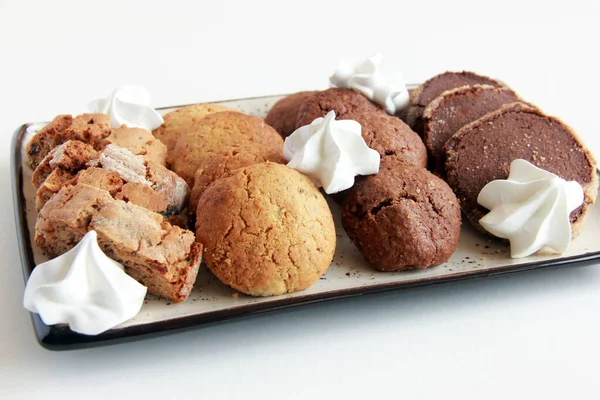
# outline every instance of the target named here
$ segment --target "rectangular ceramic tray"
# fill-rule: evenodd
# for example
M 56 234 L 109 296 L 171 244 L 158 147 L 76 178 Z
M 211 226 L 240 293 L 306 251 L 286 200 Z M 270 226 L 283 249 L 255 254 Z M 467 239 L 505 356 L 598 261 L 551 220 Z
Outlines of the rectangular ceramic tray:
M 507 244 L 478 233 L 468 223 L 464 223 L 458 248 L 449 261 L 442 265 L 424 270 L 389 273 L 377 272 L 370 268 L 347 237 L 340 223 L 340 207 L 331 200 L 330 205 L 335 219 L 338 243 L 333 261 L 327 272 L 311 287 L 301 292 L 266 298 L 255 298 L 240 294 L 222 284 L 203 265 L 192 294 L 183 304 L 172 304 L 166 300 L 148 294 L 140 312 L 136 317 L 100 335 L 88 336 L 75 333 L 62 326 L 46 326 L 36 314 L 32 314 L 34 329 L 40 344 L 48 349 L 57 350 L 96 346 L 117 341 L 133 340 L 152 334 L 156 335 L 219 321 L 323 301 L 385 291 L 550 267 L 576 264 L 581 265 L 595 263 L 600 257 L 600 206 L 594 206 L 587 220 L 587 225 L 582 234 L 572 242 L 567 252 L 560 256 L 538 255 L 522 259 L 511 260 Z M 16 130 L 12 144 L 12 174 L 14 207 L 24 278 L 26 282 L 35 265 L 48 260 L 33 241 L 35 219 L 34 190 L 31 184 L 32 170 L 27 165 L 24 149 L 33 131 L 29 128 L 40 124 L 25 124 Z M 259 117 L 264 117 L 269 109 L 281 96 L 262 97 L 225 101 L 219 103 Z M 163 114 L 178 107 L 171 107 L 160 110 Z

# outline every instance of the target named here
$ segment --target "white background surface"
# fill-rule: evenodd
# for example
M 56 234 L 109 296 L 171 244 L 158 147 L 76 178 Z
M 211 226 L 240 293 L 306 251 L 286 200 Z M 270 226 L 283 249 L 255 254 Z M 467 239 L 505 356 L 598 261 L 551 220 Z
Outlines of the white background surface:
M 600 390 L 597 368 L 600 352 L 600 266 L 564 268 L 363 297 L 270 314 L 143 341 L 95 349 L 59 353 L 46 351 L 36 343 L 28 313 L 21 307 L 23 285 L 10 197 L 9 150 L 12 131 L 24 122 L 52 119 L 58 113 L 81 113 L 92 98 L 108 94 L 114 87 L 131 82 L 149 88 L 156 106 L 171 105 L 324 88 L 340 57 L 361 58 L 379 51 L 403 70 L 407 81 L 416 83 L 445 70 L 469 69 L 504 80 L 527 100 L 558 116 L 578 130 L 596 154 L 600 154 L 597 95 L 600 91 L 598 50 L 600 6 L 598 1 L 538 2 L 517 1 L 487 2 L 482 1 L 332 2 L 303 0 L 295 2 L 130 2 L 0 1 L 0 252 L 2 272 L 0 292 L 0 397 L 20 398 L 164 398 L 377 398 L 381 396 L 410 399 L 502 399 L 541 398 L 598 399 Z

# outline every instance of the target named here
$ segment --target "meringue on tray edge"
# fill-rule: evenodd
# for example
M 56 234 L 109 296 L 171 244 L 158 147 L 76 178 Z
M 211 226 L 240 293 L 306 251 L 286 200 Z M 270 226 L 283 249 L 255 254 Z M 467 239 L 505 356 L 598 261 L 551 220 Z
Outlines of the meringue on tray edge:
M 386 67 L 382 54 L 377 54 L 362 61 L 355 63 L 345 59 L 341 59 L 339 64 L 334 73 L 329 79 L 331 84 L 336 87 L 353 89 L 360 92 L 370 100 L 382 106 L 388 114 L 393 115 L 408 105 L 410 96 L 403 78 L 399 71 L 393 71 Z
M 89 231 L 74 248 L 60 256 L 36 266 L 30 276 L 25 289 L 23 304 L 29 311 L 39 314 L 46 325 L 68 324 L 71 330 L 88 335 L 97 335 L 113 327 L 134 317 L 142 307 L 147 288 L 125 273 L 122 265 L 106 256 L 98 246 L 96 231 Z
M 302 126 L 285 139 L 284 146 L 284 157 L 289 161 L 287 165 L 310 177 L 318 187 L 323 187 L 326 193 L 331 194 L 353 187 L 355 176 L 375 174 L 379 171 L 380 155 L 376 150 L 369 148 L 361 135 L 361 127 L 358 122 L 351 120 L 335 120 L 335 111 L 330 111 L 325 117 L 315 119 L 310 125 Z
M 136 86 L 126 85 L 115 89 L 106 99 L 96 99 L 90 103 L 88 107 L 92 112 L 106 114 L 111 117 L 111 128 L 118 128 L 125 124 L 128 127 L 142 128 L 151 131 L 162 125 L 164 121 L 162 117 L 151 105 L 149 92 L 145 88 Z
M 493 235 L 510 240 L 511 258 L 522 258 L 533 254 L 545 247 L 550 248 L 558 253 L 563 253 L 571 242 L 571 232 L 570 213 L 581 205 L 584 200 L 583 188 L 578 182 L 565 180 L 522 159 L 516 159 L 511 163 L 509 177 L 505 180 L 495 180 L 484 186 L 477 199 L 479 204 L 491 211 L 479 220 L 482 227 Z

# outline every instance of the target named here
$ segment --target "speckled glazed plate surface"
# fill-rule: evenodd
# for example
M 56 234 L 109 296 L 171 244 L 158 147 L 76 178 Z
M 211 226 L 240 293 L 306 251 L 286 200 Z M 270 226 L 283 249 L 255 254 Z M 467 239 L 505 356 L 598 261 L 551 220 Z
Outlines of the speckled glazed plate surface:
M 468 223 L 463 224 L 459 246 L 449 261 L 442 265 L 424 270 L 389 273 L 376 272 L 370 268 L 347 237 L 341 225 L 339 205 L 329 201 L 335 219 L 338 243 L 333 262 L 327 272 L 311 287 L 301 292 L 274 297 L 255 298 L 240 294 L 219 282 L 203 265 L 194 289 L 185 303 L 173 304 L 163 299 L 148 295 L 140 312 L 136 317 L 100 335 L 88 336 L 74 333 L 64 326 L 46 326 L 37 315 L 32 314 L 33 325 L 39 342 L 46 348 L 57 350 L 96 346 L 117 341 L 134 340 L 152 334 L 162 334 L 176 330 L 259 313 L 333 299 L 385 291 L 555 266 L 592 263 L 600 258 L 600 206 L 593 207 L 587 221 L 587 225 L 582 234 L 572 242 L 567 252 L 561 256 L 541 255 L 516 260 L 510 259 L 508 246 L 502 242 L 487 237 L 472 229 Z M 15 212 L 24 277 L 26 281 L 34 266 L 48 259 L 33 242 L 33 235 L 36 215 L 34 201 L 35 193 L 31 183 L 32 170 L 26 165 L 25 146 L 32 135 L 32 129 L 27 128 L 40 124 L 25 124 L 16 131 L 13 140 L 13 191 Z M 267 111 L 281 96 L 264 97 L 225 101 L 219 103 L 263 118 Z M 178 107 L 172 107 L 159 110 L 165 113 Z

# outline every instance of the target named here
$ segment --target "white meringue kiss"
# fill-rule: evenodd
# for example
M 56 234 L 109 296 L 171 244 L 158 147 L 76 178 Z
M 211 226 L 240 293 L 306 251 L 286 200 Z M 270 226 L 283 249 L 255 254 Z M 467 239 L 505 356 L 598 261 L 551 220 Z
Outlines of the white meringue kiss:
M 511 258 L 523 258 L 535 253 L 546 246 L 558 253 L 565 252 L 571 240 L 570 213 L 583 203 L 584 195 L 581 185 L 574 181 L 566 181 L 556 175 L 535 166 L 525 160 L 517 159 L 511 163 L 509 177 L 505 180 L 495 180 L 487 184 L 480 192 L 477 200 L 479 204 L 491 211 L 479 221 L 483 228 L 494 235 L 511 241 Z
M 88 335 L 97 335 L 135 316 L 142 306 L 147 289 L 124 272 L 122 265 L 106 256 L 98 246 L 96 231 L 89 231 L 73 249 L 58 257 L 37 266 L 33 271 L 26 285 L 23 304 L 29 311 L 40 314 L 41 319 L 48 325 L 67 323 L 71 330 Z
M 368 147 L 361 135 L 361 127 L 358 122 L 351 120 L 335 120 L 335 112 L 331 111 L 323 118 L 317 118 L 311 124 L 299 128 L 286 139 L 284 145 L 284 155 L 289 162 L 287 165 L 309 176 L 317 186 L 323 187 L 326 193 L 335 193 L 350 188 L 354 183 L 354 176 L 374 174 L 379 171 L 380 157 L 378 152 Z
M 151 106 L 149 93 L 145 88 L 134 86 L 123 86 L 114 90 L 108 98 L 104 99 L 97 99 L 91 102 L 89 106 L 91 112 L 106 114 L 111 117 L 111 127 L 117 128 L 123 125 L 130 127 L 142 128 L 151 131 L 163 124 L 163 119 L 159 113 Z
M 341 59 L 339 64 L 334 73 L 330 78 L 331 84 L 338 87 L 354 89 L 362 93 L 369 99 L 385 108 L 387 113 L 393 115 L 403 108 L 407 106 L 409 101 L 409 94 L 404 81 L 402 75 L 399 71 L 389 71 L 384 65 L 382 54 L 377 54 L 360 62 L 354 63 L 345 59 Z

